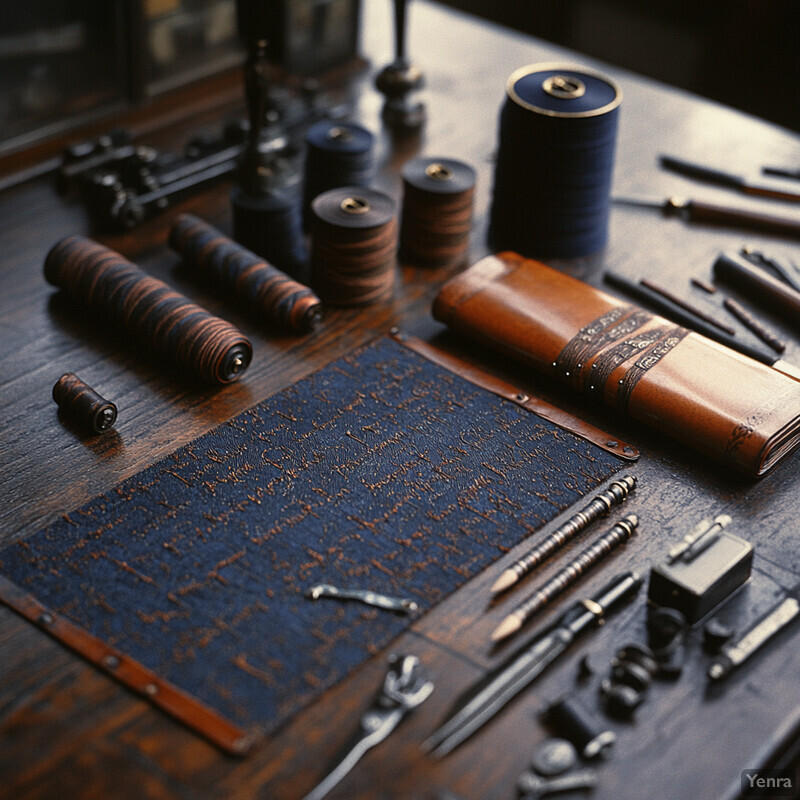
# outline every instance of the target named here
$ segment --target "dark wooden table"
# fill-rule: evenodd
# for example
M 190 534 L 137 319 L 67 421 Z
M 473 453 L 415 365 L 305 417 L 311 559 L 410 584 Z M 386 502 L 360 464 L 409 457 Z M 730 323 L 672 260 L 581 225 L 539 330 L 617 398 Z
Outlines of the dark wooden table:
M 44 177 L 0 194 L 0 331 L 0 543 L 18 540 L 271 394 L 395 325 L 481 359 L 487 354 L 445 335 L 430 316 L 431 298 L 450 272 L 403 267 L 403 280 L 392 301 L 364 308 L 331 310 L 319 332 L 305 338 L 268 336 L 174 273 L 177 258 L 165 244 L 170 221 L 177 210 L 189 210 L 230 231 L 229 184 L 210 189 L 125 235 L 98 238 L 244 329 L 253 340 L 257 356 L 242 381 L 218 391 L 187 387 L 85 324 L 60 312 L 42 275 L 43 257 L 54 242 L 69 233 L 89 233 L 82 206 L 62 200 Z M 385 670 L 385 656 L 375 657 L 243 759 L 229 757 L 112 681 L 7 609 L 0 608 L 0 796 L 12 798 L 264 798 L 298 799 L 315 785 L 350 734 Z M 532 39 L 420 2 L 411 9 L 410 53 L 426 74 L 429 119 L 419 139 L 400 143 L 381 132 L 379 187 L 398 193 L 398 165 L 416 152 L 466 159 L 478 170 L 479 187 L 470 261 L 488 254 L 485 235 L 498 112 L 508 74 L 527 63 L 558 60 L 599 68 L 619 81 L 624 91 L 614 191 L 621 195 L 664 197 L 677 194 L 786 214 L 799 211 L 777 201 L 749 200 L 660 171 L 656 156 L 663 151 L 745 172 L 766 163 L 799 164 L 800 140 L 779 128 Z M 505 655 L 489 648 L 489 634 L 508 607 L 486 608 L 487 589 L 524 544 L 414 623 L 395 647 L 418 654 L 437 686 L 432 698 L 381 747 L 369 753 L 330 798 L 424 798 L 447 789 L 471 800 L 516 798 L 515 782 L 537 744 L 549 735 L 536 715 L 553 697 L 572 691 L 597 709 L 597 683 L 616 646 L 645 638 L 645 603 L 643 594 L 451 756 L 435 762 L 418 751 L 458 694 Z M 720 693 L 708 693 L 704 673 L 709 660 L 692 634 L 684 673 L 676 683 L 657 683 L 633 723 L 608 722 L 619 736 L 612 757 L 599 767 L 598 798 L 704 798 L 737 796 L 742 769 L 772 764 L 800 734 L 800 634 L 788 632 L 728 681 Z M 726 512 L 734 516 L 736 532 L 755 543 L 757 580 L 788 589 L 800 580 L 797 508 L 800 462 L 796 456 L 760 482 L 745 481 L 678 445 L 500 360 L 491 359 L 492 368 L 527 391 L 549 399 L 639 447 L 643 456 L 631 469 L 641 484 L 628 506 L 641 517 L 641 534 L 569 597 L 592 592 L 614 571 L 632 568 L 643 572 L 700 518 Z M 595 284 L 604 269 L 660 280 L 688 296 L 690 276 L 708 277 L 715 253 L 747 243 L 800 256 L 793 242 L 724 228 L 706 228 L 662 217 L 657 211 L 613 209 L 609 247 L 596 256 L 556 265 Z M 49 391 L 63 371 L 74 371 L 102 388 L 123 409 L 114 434 L 83 442 L 59 423 Z M 371 79 L 392 54 L 389 3 L 366 3 L 363 52 L 370 66 L 347 77 L 358 121 L 379 132 L 381 99 Z M 224 113 L 241 108 L 239 83 L 209 99 L 149 130 L 148 144 L 176 149 L 199 127 L 218 124 Z M 576 661 L 585 652 L 602 668 L 587 685 L 575 685 Z M 800 364 L 798 327 L 770 319 L 789 341 L 786 359 Z

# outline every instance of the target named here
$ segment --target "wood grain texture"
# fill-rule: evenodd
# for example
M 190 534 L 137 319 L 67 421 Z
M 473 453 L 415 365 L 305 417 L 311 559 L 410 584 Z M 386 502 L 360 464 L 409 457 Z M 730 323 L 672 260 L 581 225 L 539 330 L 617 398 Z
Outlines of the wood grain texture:
M 228 234 L 232 226 L 227 186 L 221 185 L 124 234 L 101 241 L 245 331 L 257 356 L 242 380 L 221 389 L 196 388 L 133 357 L 89 320 L 75 319 L 53 302 L 40 272 L 48 249 L 64 235 L 92 235 L 80 205 L 63 202 L 45 179 L 0 194 L 0 228 L 4 245 L 0 277 L 0 382 L 3 412 L 0 424 L 0 537 L 4 543 L 22 538 L 275 392 L 396 325 L 483 363 L 514 385 L 545 398 L 639 446 L 643 457 L 630 469 L 640 484 L 624 509 L 641 519 L 638 535 L 602 569 L 563 597 L 564 604 L 596 590 L 613 571 L 644 570 L 702 517 L 731 513 L 731 531 L 755 543 L 755 569 L 786 589 L 800 580 L 796 511 L 800 464 L 796 457 L 757 483 L 726 474 L 703 458 L 510 362 L 450 335 L 430 319 L 430 299 L 455 268 L 421 269 L 405 263 L 392 299 L 375 305 L 327 310 L 323 327 L 306 337 L 265 333 L 224 299 L 181 278 L 166 239 L 174 214 L 187 210 Z M 17 800 L 61 798 L 296 799 L 312 788 L 350 735 L 384 672 L 385 654 L 379 654 L 244 760 L 227 757 L 94 670 L 9 611 L 0 608 L 0 796 Z M 725 205 L 728 193 L 658 170 L 657 154 L 671 151 L 693 161 L 715 163 L 723 152 L 727 164 L 747 173 L 765 162 L 796 162 L 798 139 L 781 129 L 532 39 L 487 25 L 419 0 L 410 10 L 410 49 L 427 78 L 428 123 L 418 138 L 394 142 L 380 127 L 381 96 L 372 88 L 372 68 L 337 89 L 340 98 L 354 98 L 354 117 L 378 136 L 376 187 L 399 198 L 401 164 L 422 153 L 462 158 L 478 172 L 469 261 L 486 256 L 486 229 L 498 113 L 508 75 L 529 62 L 567 60 L 598 68 L 615 78 L 624 89 L 613 191 L 624 196 L 686 195 Z M 509 652 L 489 647 L 489 634 L 528 586 L 525 582 L 502 603 L 489 605 L 490 585 L 531 543 L 513 549 L 420 621 L 394 646 L 417 654 L 438 685 L 430 699 L 330 795 L 331 800 L 421 799 L 447 788 L 470 800 L 504 800 L 515 795 L 514 782 L 547 732 L 536 716 L 546 702 L 569 690 L 596 705 L 598 678 L 575 688 L 576 659 L 586 652 L 604 668 L 617 646 L 646 635 L 644 597 L 637 599 L 462 748 L 438 763 L 421 756 L 418 749 L 462 691 Z M 742 769 L 770 756 L 798 725 L 800 637 L 795 628 L 730 679 L 718 696 L 707 696 L 703 674 L 708 661 L 694 632 L 684 673 L 675 684 L 656 684 L 634 723 L 611 723 L 619 736 L 612 758 L 601 766 L 597 798 L 733 796 Z M 656 280 L 715 312 L 717 298 L 691 289 L 689 276 L 709 278 L 716 253 L 749 243 L 768 252 L 792 247 L 782 238 L 681 222 L 647 209 L 612 208 L 609 246 L 602 254 L 556 265 L 596 285 L 604 269 Z M 114 430 L 90 443 L 61 425 L 49 391 L 64 372 L 74 372 L 116 402 L 121 414 Z M 219 112 L 188 115 L 161 105 L 165 128 L 143 118 L 146 143 L 176 149 L 203 124 L 218 126 Z M 364 53 L 377 66 L 392 58 L 390 3 L 365 3 Z M 800 364 L 797 333 L 783 320 L 763 315 L 787 343 L 786 359 Z M 736 198 L 747 209 L 787 213 L 781 202 Z M 535 574 L 543 581 L 562 565 L 559 558 Z M 227 108 L 240 106 L 240 86 L 233 82 Z M 586 546 L 572 541 L 563 559 Z M 539 621 L 545 625 L 559 609 L 552 608 Z

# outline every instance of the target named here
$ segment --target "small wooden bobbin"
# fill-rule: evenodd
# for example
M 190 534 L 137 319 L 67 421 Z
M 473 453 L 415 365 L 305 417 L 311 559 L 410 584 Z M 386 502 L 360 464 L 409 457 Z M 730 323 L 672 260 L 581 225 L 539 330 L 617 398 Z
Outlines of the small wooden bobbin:
M 116 405 L 102 397 L 86 383 L 73 373 L 64 373 L 53 387 L 51 395 L 66 419 L 84 431 L 97 434 L 103 433 L 109 430 L 114 426 L 118 413 Z

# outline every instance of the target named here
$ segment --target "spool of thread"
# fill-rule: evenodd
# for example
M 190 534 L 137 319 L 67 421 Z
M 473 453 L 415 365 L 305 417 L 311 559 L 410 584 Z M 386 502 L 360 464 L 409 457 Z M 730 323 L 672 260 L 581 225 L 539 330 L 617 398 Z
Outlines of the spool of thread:
M 65 418 L 84 431 L 97 434 L 104 433 L 112 428 L 117 418 L 117 408 L 115 404 L 103 398 L 93 389 L 73 373 L 66 373 L 57 381 L 52 390 L 52 396 Z
M 512 250 L 533 258 L 573 258 L 600 251 L 607 243 L 611 185 L 621 92 L 610 79 L 598 73 L 562 64 L 536 64 L 522 68 L 511 75 L 507 84 L 507 96 L 500 114 L 499 139 L 490 216 L 489 241 L 494 250 Z
M 473 200 L 476 175 L 474 169 L 467 164 L 453 159 L 428 157 L 414 159 L 406 163 L 401 172 L 404 190 L 400 236 L 400 259 L 418 266 L 435 267 L 458 263 L 466 257 L 472 218 Z
M 180 214 L 170 231 L 169 244 L 190 264 L 242 302 L 262 320 L 281 330 L 306 333 L 316 327 L 321 319 L 321 305 L 319 299 L 310 288 L 294 280 L 244 247 L 234 242 L 208 223 L 190 214 Z
M 348 306 L 372 303 L 392 293 L 396 275 L 397 227 L 395 202 L 390 196 L 376 190 L 360 187 L 343 187 L 320 194 L 312 204 L 313 219 L 311 257 L 312 285 L 325 303 Z
M 374 174 L 374 136 L 369 130 L 355 123 L 333 122 L 326 120 L 311 126 L 305 136 L 306 150 L 304 174 L 303 207 L 303 219 L 306 230 L 310 230 L 312 223 L 311 205 L 317 196 L 332 189 L 347 186 L 369 186 Z
M 231 324 L 211 314 L 171 288 L 164 282 L 152 277 L 114 251 L 85 237 L 73 235 L 58 242 L 47 254 L 44 270 L 47 281 L 62 290 L 69 297 L 98 314 L 99 318 L 123 333 L 142 348 L 188 371 L 206 382 L 225 384 L 237 379 L 247 367 L 252 357 L 252 346 L 248 339 Z
M 290 187 L 272 189 L 264 195 L 251 195 L 237 187 L 230 193 L 233 216 L 233 238 L 245 247 L 281 270 L 295 277 L 301 277 L 306 273 L 308 265 L 308 255 L 302 228 L 302 213 L 300 195 Z

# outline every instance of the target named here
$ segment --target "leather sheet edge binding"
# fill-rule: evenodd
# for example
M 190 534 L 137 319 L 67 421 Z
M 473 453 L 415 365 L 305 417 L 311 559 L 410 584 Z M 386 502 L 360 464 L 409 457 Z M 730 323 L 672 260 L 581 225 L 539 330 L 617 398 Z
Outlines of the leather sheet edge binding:
M 8 607 L 112 678 L 206 739 L 226 753 L 239 756 L 246 756 L 262 737 L 259 732 L 240 728 L 199 700 L 188 694 L 143 665 L 54 611 L 5 577 L 0 574 L 0 601 Z M 522 393 L 511 385 L 418 338 L 393 330 L 390 338 L 430 361 L 483 389 L 512 402 L 624 460 L 635 461 L 639 456 L 638 449 L 610 436 L 602 431 L 542 400 Z
M 456 356 L 447 353 L 443 350 L 420 339 L 397 331 L 392 331 L 393 338 L 427 359 L 478 386 L 516 404 L 571 433 L 584 439 L 612 454 L 628 461 L 637 461 L 640 455 L 638 448 L 609 434 L 568 412 L 542 399 L 522 392 L 516 387 L 476 366 L 469 364 Z
M 119 652 L 101 640 L 45 606 L 0 574 L 0 600 L 17 613 L 113 678 L 187 726 L 200 733 L 212 743 L 231 755 L 246 755 L 257 740 L 256 736 L 237 727 L 199 701 L 164 680 L 135 660 Z

